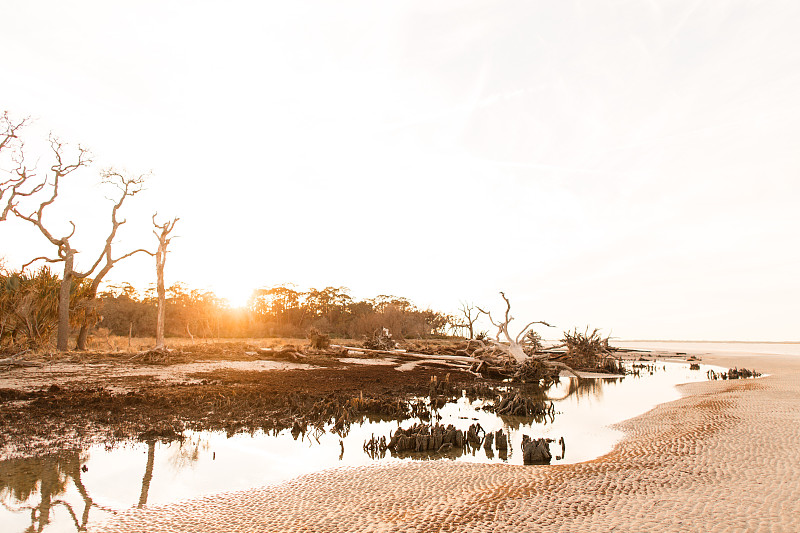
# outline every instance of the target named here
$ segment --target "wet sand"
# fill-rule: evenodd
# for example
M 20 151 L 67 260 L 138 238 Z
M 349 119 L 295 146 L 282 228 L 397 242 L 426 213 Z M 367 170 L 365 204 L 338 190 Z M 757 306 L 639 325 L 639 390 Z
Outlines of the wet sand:
M 547 467 L 429 462 L 395 463 L 314 473 L 280 485 L 201 498 L 160 507 L 131 510 L 117 516 L 112 522 L 95 525 L 93 531 L 594 531 L 800 531 L 800 358 L 788 356 L 748 356 L 704 355 L 703 363 L 754 368 L 772 375 L 756 380 L 714 381 L 680 386 L 685 396 L 617 426 L 627 434 L 611 453 L 587 463 Z

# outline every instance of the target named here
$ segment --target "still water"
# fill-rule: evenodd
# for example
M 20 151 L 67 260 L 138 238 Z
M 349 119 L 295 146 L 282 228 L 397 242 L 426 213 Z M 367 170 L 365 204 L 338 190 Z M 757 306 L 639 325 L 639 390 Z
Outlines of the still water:
M 293 435 L 288 429 L 275 435 L 258 432 L 228 437 L 224 432 L 186 432 L 184 441 L 167 443 L 133 441 L 111 448 L 96 446 L 77 452 L 55 454 L 51 456 L 0 461 L 0 532 L 44 531 L 49 532 L 74 531 L 133 506 L 162 504 L 197 496 L 273 484 L 332 467 L 376 464 L 381 461 L 408 461 L 421 459 L 404 455 L 402 459 L 392 457 L 389 451 L 382 457 L 372 457 L 364 451 L 363 444 L 373 436 L 389 436 L 398 427 L 406 428 L 419 420 L 399 421 L 375 420 L 353 425 L 345 437 L 324 431 Z M 521 443 L 523 434 L 536 438 L 565 439 L 565 454 L 561 459 L 561 445 L 553 444 L 553 464 L 581 462 L 607 453 L 621 437 L 621 433 L 607 426 L 644 413 L 658 404 L 676 399 L 680 396 L 675 384 L 705 380 L 707 369 L 721 369 L 704 365 L 698 370 L 690 370 L 688 363 L 656 362 L 653 369 L 642 369 L 639 376 L 587 379 L 578 386 L 567 377 L 546 392 L 554 402 L 555 414 L 538 423 L 529 418 L 501 417 L 481 409 L 482 401 L 471 402 L 465 396 L 439 409 L 440 424 L 452 424 L 462 431 L 477 421 L 486 432 L 502 429 L 510 436 L 508 453 L 501 455 L 480 448 L 441 460 L 522 464 Z
M 613 345 L 618 347 L 659 351 L 689 353 L 700 356 L 707 354 L 731 356 L 758 356 L 781 355 L 800 356 L 800 342 L 727 342 L 705 341 L 692 342 L 688 341 L 628 341 L 614 340 Z

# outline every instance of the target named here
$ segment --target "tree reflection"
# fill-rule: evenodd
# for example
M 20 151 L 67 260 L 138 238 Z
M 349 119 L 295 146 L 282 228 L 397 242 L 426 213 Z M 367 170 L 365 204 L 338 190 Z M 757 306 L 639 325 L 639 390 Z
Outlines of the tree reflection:
M 169 446 L 174 450 L 169 458 L 170 463 L 176 472 L 188 467 L 192 466 L 199 460 L 200 450 L 207 450 L 209 446 L 208 442 L 198 437 L 197 439 L 186 439 L 177 441 L 178 447 L 175 448 L 176 441 Z
M 153 440 L 147 440 L 148 448 L 148 456 L 144 475 L 143 475 L 141 491 L 138 506 L 140 508 L 146 505 L 147 501 L 150 484 L 152 479 L 154 463 L 155 441 Z
M 587 398 L 591 397 L 599 399 L 603 397 L 603 389 L 605 385 L 619 383 L 624 377 L 614 377 L 612 378 L 593 378 L 577 380 L 573 378 L 569 378 L 565 387 L 555 386 L 548 390 L 546 398 L 552 401 L 560 401 L 572 396 L 579 398 Z
M 13 512 L 30 511 L 31 525 L 23 531 L 30 532 L 41 532 L 50 522 L 53 509 L 62 505 L 71 517 L 78 531 L 86 530 L 90 509 L 95 505 L 88 493 L 81 479 L 82 467 L 88 458 L 77 451 L 42 457 L 13 459 L 0 462 L 0 494 L 7 509 Z M 84 507 L 80 520 L 70 504 L 59 497 L 65 493 L 71 480 L 84 501 Z M 40 502 L 36 505 L 26 504 L 37 491 L 40 496 Z M 13 507 L 5 502 L 14 499 L 19 506 Z

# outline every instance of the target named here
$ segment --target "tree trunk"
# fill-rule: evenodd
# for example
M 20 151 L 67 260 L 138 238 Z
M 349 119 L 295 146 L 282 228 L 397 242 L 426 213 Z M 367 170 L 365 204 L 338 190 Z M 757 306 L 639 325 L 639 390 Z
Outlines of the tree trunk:
M 156 335 L 156 349 L 165 349 L 164 335 L 165 331 L 165 324 L 166 300 L 164 278 L 164 269 L 166 260 L 167 248 L 171 240 L 167 237 L 173 230 L 178 218 L 166 222 L 160 225 L 156 223 L 155 214 L 153 214 L 153 223 L 155 228 L 160 230 L 160 232 L 153 231 L 158 239 L 159 243 L 157 250 L 155 254 L 157 275 L 157 293 L 158 297 L 157 310 Z
M 86 351 L 87 347 L 88 332 L 91 326 L 90 320 L 96 300 L 99 287 L 102 280 L 112 267 L 115 262 L 110 262 L 100 271 L 92 281 L 87 297 L 86 306 L 83 311 L 83 317 L 76 344 L 76 350 Z
M 74 251 L 68 248 L 64 260 L 64 272 L 59 294 L 58 313 L 57 348 L 60 352 L 68 350 L 68 341 L 70 329 L 69 320 L 69 315 L 70 295 L 73 276 Z
M 84 315 L 83 319 L 78 335 L 76 343 L 76 350 L 83 351 L 87 350 L 87 345 L 88 331 L 89 327 L 88 325 L 90 309 L 84 309 L 83 313 Z
M 83 320 L 82 320 L 76 343 L 76 349 L 84 352 L 87 348 L 88 333 L 90 326 L 90 320 L 93 306 L 96 300 L 96 294 L 97 290 L 93 282 L 93 286 L 89 293 L 85 302 L 86 306 L 83 310 Z
M 158 297 L 157 312 L 156 335 L 156 349 L 164 348 L 165 307 L 165 295 L 164 272 L 164 267 L 166 255 L 166 247 L 160 244 L 156 256 L 157 280 L 157 291 Z

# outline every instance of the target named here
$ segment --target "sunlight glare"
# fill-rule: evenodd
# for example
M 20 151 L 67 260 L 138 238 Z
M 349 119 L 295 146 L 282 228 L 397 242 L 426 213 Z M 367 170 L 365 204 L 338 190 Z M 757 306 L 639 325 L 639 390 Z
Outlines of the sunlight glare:
M 248 302 L 254 288 L 250 286 L 246 281 L 240 284 L 227 283 L 214 286 L 212 289 L 216 296 L 227 301 L 229 306 L 232 308 L 244 308 L 248 307 Z

